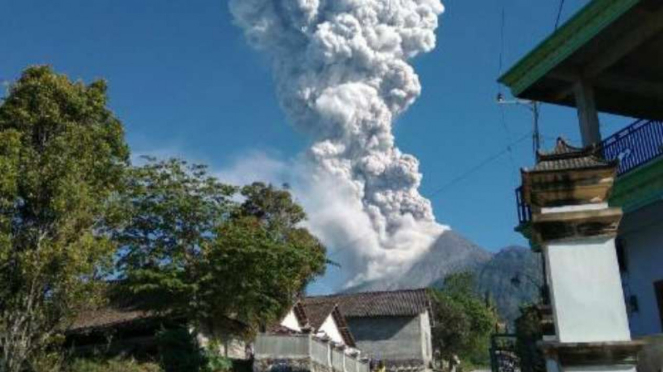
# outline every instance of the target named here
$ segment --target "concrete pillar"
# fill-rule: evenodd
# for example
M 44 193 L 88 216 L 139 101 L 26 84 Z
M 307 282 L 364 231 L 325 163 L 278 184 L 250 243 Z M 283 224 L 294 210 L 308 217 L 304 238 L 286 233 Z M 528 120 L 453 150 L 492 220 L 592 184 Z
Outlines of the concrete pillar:
M 580 80 L 574 85 L 574 92 L 580 127 L 581 135 L 584 147 L 600 143 L 601 141 L 600 126 L 593 87 L 585 81 Z

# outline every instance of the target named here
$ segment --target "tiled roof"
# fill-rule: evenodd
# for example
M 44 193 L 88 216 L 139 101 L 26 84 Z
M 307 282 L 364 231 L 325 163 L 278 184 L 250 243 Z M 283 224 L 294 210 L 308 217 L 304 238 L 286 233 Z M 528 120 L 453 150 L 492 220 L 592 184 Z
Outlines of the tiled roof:
M 300 327 L 303 328 L 307 326 L 309 326 L 309 322 L 306 311 L 304 307 L 301 302 L 298 301 L 294 306 L 293 309 L 294 314 Z
M 303 307 L 310 326 L 315 329 L 319 329 L 325 321 L 332 313 L 336 307 L 336 303 L 332 302 L 327 302 L 307 303 L 303 302 Z
M 76 318 L 69 330 L 71 332 L 83 332 L 89 330 L 109 328 L 122 325 L 138 322 L 144 320 L 154 319 L 158 316 L 147 311 L 125 308 L 110 307 L 93 310 L 87 310 L 80 313 Z
M 401 316 L 416 316 L 430 309 L 430 299 L 426 289 L 417 289 L 413 290 L 407 290 L 376 292 L 370 292 L 351 294 L 345 294 L 326 296 L 308 297 L 303 300 L 304 306 L 327 303 L 337 304 L 341 313 L 347 318 L 360 317 Z
M 560 137 L 557 140 L 555 148 L 551 151 L 539 151 L 538 156 L 543 157 L 547 157 L 560 155 L 581 153 L 583 152 L 583 148 L 576 147 L 569 144 L 565 139 Z
M 570 170 L 610 168 L 615 166 L 617 162 L 607 161 L 598 156 L 598 150 L 594 147 L 590 147 L 583 149 L 571 146 L 563 139 L 559 137 L 555 148 L 549 152 L 539 152 L 537 155 L 537 165 L 529 172 L 550 172 Z

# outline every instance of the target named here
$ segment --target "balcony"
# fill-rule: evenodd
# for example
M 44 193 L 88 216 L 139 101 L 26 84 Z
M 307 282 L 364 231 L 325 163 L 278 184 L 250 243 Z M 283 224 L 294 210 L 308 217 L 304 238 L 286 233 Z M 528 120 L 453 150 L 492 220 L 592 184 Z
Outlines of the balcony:
M 639 120 L 602 141 L 598 149 L 606 160 L 619 160 L 618 177 L 610 203 L 623 207 L 627 212 L 640 206 L 660 196 L 660 192 L 663 188 L 663 184 L 659 185 L 660 181 L 660 168 L 653 172 L 646 172 L 663 154 L 663 121 Z M 522 193 L 522 188 L 517 188 L 516 195 L 519 222 L 521 227 L 528 224 L 531 220 L 531 209 L 524 199 Z M 638 174 L 642 171 L 642 177 Z

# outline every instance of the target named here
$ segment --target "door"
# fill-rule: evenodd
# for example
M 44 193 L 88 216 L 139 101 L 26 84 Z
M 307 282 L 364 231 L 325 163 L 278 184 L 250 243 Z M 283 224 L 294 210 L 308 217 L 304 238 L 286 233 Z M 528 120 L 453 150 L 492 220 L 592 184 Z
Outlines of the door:
M 656 296 L 658 304 L 659 316 L 661 324 L 661 331 L 663 331 L 663 280 L 662 280 L 655 283 L 654 284 Z

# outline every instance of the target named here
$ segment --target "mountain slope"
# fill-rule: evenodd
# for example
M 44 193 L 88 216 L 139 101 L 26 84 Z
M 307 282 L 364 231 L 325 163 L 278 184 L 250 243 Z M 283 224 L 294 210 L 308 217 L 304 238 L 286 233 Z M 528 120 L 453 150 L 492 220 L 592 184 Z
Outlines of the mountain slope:
M 398 278 L 391 280 L 370 281 L 355 287 L 349 288 L 345 292 L 351 293 L 371 291 L 375 291 L 422 288 L 430 286 L 438 280 L 452 273 L 464 271 L 473 271 L 481 267 L 491 260 L 492 255 L 480 247 L 453 231 L 447 231 L 441 235 L 428 252 L 421 257 L 405 274 Z
M 495 254 L 491 254 L 454 231 L 448 231 L 441 235 L 428 252 L 424 255 L 402 276 L 388 281 L 384 280 L 370 282 L 345 290 L 349 293 L 431 287 L 441 287 L 446 276 L 456 272 L 471 271 L 476 273 L 478 289 L 481 293 L 488 293 L 495 303 L 502 318 L 511 322 L 518 316 L 520 304 L 535 302 L 539 293 L 538 286 L 541 281 L 541 271 L 539 257 L 528 248 L 513 246 L 505 248 Z
M 511 322 L 519 316 L 519 309 L 522 304 L 535 302 L 538 298 L 542 278 L 540 256 L 534 253 L 528 248 L 513 246 L 502 249 L 477 273 L 479 291 L 483 293 L 488 292 L 495 303 L 502 318 Z

